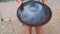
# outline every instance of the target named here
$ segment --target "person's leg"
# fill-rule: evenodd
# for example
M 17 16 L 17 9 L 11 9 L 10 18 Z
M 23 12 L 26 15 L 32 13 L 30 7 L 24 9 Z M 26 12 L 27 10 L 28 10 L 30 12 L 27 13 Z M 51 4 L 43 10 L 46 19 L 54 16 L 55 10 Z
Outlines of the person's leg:
M 32 30 L 32 27 L 28 26 L 24 26 L 25 28 L 24 27 L 25 31 L 25 34 L 31 34 Z
M 43 28 L 38 26 L 39 27 L 35 27 L 36 29 L 36 34 L 43 34 Z

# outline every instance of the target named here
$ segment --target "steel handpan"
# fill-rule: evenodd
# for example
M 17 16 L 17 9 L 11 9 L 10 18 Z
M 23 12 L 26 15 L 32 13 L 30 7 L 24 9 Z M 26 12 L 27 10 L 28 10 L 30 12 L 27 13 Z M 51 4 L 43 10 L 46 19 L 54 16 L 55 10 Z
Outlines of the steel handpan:
M 51 18 L 52 13 L 49 7 L 46 5 L 40 2 L 36 1 L 29 1 L 24 3 L 18 8 L 17 12 L 17 16 L 20 21 L 24 24 L 30 26 L 41 26 L 47 23 L 48 23 L 48 22 Z

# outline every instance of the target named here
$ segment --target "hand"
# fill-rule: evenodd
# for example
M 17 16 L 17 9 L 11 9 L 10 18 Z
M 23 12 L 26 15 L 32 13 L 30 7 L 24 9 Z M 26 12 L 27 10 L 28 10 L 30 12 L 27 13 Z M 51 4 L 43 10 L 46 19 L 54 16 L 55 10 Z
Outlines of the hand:
M 47 5 L 49 4 L 46 2 L 42 2 Z
M 46 4 L 47 5 L 48 5 L 48 1 L 46 0 L 42 0 L 42 3 Z
M 17 9 L 20 5 L 21 7 L 22 2 L 20 2 L 17 6 Z

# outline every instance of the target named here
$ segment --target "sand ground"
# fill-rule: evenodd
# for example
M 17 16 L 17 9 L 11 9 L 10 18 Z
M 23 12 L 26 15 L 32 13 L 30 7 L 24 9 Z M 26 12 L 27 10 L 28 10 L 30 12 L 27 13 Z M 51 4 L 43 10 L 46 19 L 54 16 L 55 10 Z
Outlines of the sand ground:
M 16 14 L 17 10 L 16 5 L 17 7 L 17 2 L 15 1 L 11 1 L 7 2 L 1 2 L 0 5 L 0 13 L 4 19 L 4 22 L 0 22 L 0 34 L 24 34 L 25 30 L 24 32 L 24 27 L 21 23 L 17 18 Z M 44 34 L 60 34 L 60 0 L 49 0 L 48 2 L 48 6 L 51 8 L 52 12 L 52 17 L 50 21 L 48 21 L 50 22 L 45 25 L 41 27 L 45 28 L 44 29 Z M 35 28 L 33 26 L 32 33 L 33 34 L 35 34 Z M 10 17 L 11 21 L 8 21 Z

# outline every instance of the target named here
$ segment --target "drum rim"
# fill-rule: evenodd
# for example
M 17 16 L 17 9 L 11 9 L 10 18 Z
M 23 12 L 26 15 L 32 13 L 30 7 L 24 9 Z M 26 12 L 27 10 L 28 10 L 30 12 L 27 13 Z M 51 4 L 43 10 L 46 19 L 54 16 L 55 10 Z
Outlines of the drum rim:
M 38 1 L 27 1 L 29 2 L 24 2 L 24 4 L 31 2 L 35 2 L 41 4 L 45 6 L 49 9 L 49 13 L 51 13 L 49 15 L 51 16 L 47 16 L 50 18 L 46 20 L 44 24 L 33 25 L 31 24 L 24 23 L 21 19 L 18 14 L 18 10 L 21 9 L 21 8 L 23 5 L 20 6 L 17 11 L 17 17 L 19 20 L 21 22 L 26 25 L 31 26 L 36 26 L 34 27 L 39 26 L 41 26 L 46 24 L 47 23 L 48 23 L 52 16 L 52 12 L 50 8 L 46 5 Z

